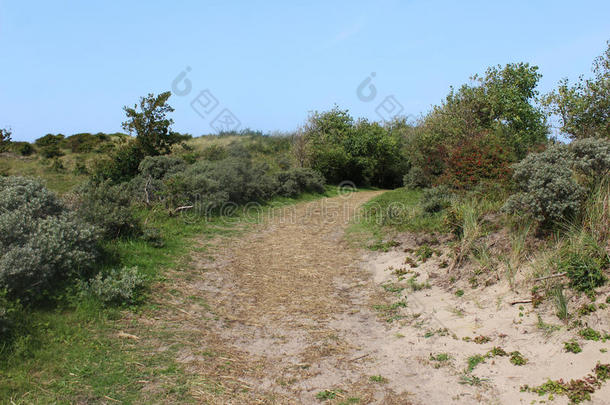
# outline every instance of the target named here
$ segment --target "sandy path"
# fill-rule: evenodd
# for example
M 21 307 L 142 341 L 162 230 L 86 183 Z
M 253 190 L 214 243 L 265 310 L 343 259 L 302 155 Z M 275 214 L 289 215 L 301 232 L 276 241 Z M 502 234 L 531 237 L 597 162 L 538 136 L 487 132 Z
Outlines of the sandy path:
M 244 235 L 200 242 L 214 249 L 193 252 L 189 265 L 171 276 L 170 288 L 159 296 L 159 304 L 165 313 L 159 313 L 156 320 L 139 319 L 140 324 L 148 322 L 161 334 L 168 334 L 155 345 L 161 350 L 173 344 L 180 347 L 177 358 L 191 374 L 188 390 L 201 402 L 219 404 L 317 404 L 319 393 L 328 389 L 332 398 L 325 403 L 340 404 L 357 403 L 364 404 L 529 403 L 539 397 L 518 392 L 520 383 L 538 384 L 566 370 L 558 364 L 573 359 L 559 352 L 560 336 L 552 346 L 544 346 L 544 336 L 513 325 L 519 311 L 514 307 L 511 313 L 499 304 L 497 296 L 506 296 L 506 290 L 490 290 L 492 295 L 485 297 L 459 298 L 435 285 L 434 274 L 442 257 L 432 259 L 417 268 L 418 280 L 431 282 L 432 288 L 411 292 L 388 292 L 381 285 L 395 280 L 388 268 L 404 265 L 405 254 L 401 246 L 385 254 L 366 252 L 349 246 L 344 239 L 344 232 L 359 206 L 380 192 L 359 192 L 353 194 L 285 207 Z M 467 356 L 484 352 L 501 343 L 508 350 L 519 350 L 530 357 L 530 365 L 516 368 L 505 358 L 490 359 L 476 370 L 485 382 L 480 385 L 459 384 Z M 575 376 L 589 369 L 600 348 L 591 347 L 591 360 L 569 371 Z M 451 360 L 439 368 L 430 359 L 430 354 L 450 352 Z M 493 341 L 483 345 L 462 341 L 463 336 L 489 335 Z M 404 299 L 409 305 L 389 313 L 384 308 Z M 449 333 L 426 334 L 449 327 Z M 383 381 L 376 381 L 370 376 L 381 376 Z M 551 365 L 556 372 L 544 373 Z M 397 319 L 388 322 L 390 314 Z

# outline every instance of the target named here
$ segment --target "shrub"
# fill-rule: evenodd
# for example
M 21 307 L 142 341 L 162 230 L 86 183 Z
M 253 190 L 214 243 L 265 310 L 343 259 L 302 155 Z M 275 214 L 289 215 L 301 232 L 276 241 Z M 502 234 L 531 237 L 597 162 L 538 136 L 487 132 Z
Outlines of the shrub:
M 180 158 L 169 156 L 148 156 L 140 163 L 139 168 L 141 175 L 145 177 L 159 180 L 168 175 L 183 171 L 187 166 L 186 162 Z
M 565 145 L 555 145 L 543 152 L 530 154 L 522 161 L 514 166 L 514 174 L 513 178 L 519 191 L 508 199 L 503 209 L 511 213 L 527 213 L 543 224 L 548 225 L 554 222 L 571 218 L 579 211 L 585 195 L 585 189 L 574 180 L 572 168 L 574 160 L 574 156 Z
M 465 139 L 449 151 L 445 164 L 445 171 L 439 181 L 452 187 L 460 189 L 470 189 L 481 182 L 487 182 L 504 183 L 509 179 L 511 171 L 509 164 L 515 160 L 511 149 L 496 137 L 488 135 L 482 135 L 471 138 Z
M 64 154 L 61 150 L 57 144 L 51 144 L 53 145 L 45 146 L 40 148 L 40 153 L 42 157 L 49 159 L 63 156 Z
M 216 161 L 221 160 L 227 157 L 228 155 L 227 149 L 223 145 L 214 144 L 204 149 L 201 155 L 203 159 L 211 161 Z
M 39 298 L 41 293 L 52 294 L 56 288 L 69 279 L 86 274 L 93 266 L 98 257 L 97 234 L 93 227 L 80 221 L 60 203 L 56 196 L 50 192 L 38 182 L 18 177 L 9 177 L 0 181 L 0 288 L 6 288 L 11 297 L 32 299 Z
M 407 187 L 412 189 L 429 187 L 431 185 L 431 181 L 429 177 L 422 168 L 418 166 L 415 166 L 410 169 L 408 173 L 404 175 L 403 180 L 403 184 Z
M 452 194 L 448 187 L 442 185 L 436 187 L 424 190 L 422 198 L 422 207 L 425 212 L 430 213 L 434 213 L 439 212 L 451 205 Z
M 81 294 L 85 295 L 89 294 L 96 297 L 105 304 L 131 304 L 135 303 L 138 296 L 138 292 L 143 288 L 145 281 L 144 277 L 139 274 L 137 267 L 124 267 L 120 269 L 114 269 L 110 271 L 105 275 L 99 274 L 87 282 L 81 282 L 80 286 Z
M 108 181 L 97 183 L 90 182 L 81 187 L 77 192 L 80 197 L 80 202 L 77 208 L 77 212 L 80 218 L 87 222 L 96 226 L 101 234 L 106 239 L 111 239 L 128 236 L 136 235 L 141 232 L 141 227 L 139 222 L 134 216 L 130 207 L 131 199 L 127 184 L 113 185 Z
M 59 146 L 59 145 L 63 140 L 65 135 L 61 134 L 54 135 L 52 134 L 46 134 L 46 135 L 42 137 L 35 140 L 35 144 L 40 147 Z
M 10 130 L 6 129 L 0 129 L 0 153 L 2 152 L 6 152 L 9 148 L 11 144 L 11 137 L 12 133 Z
M 277 194 L 290 197 L 295 197 L 304 192 L 319 193 L 324 193 L 324 179 L 320 174 L 314 170 L 305 168 L 294 168 L 277 173 L 276 177 L 278 185 L 277 190 Z
M 610 261 L 607 254 L 603 248 L 597 244 L 593 238 L 585 237 L 584 240 L 568 245 L 561 250 L 557 264 L 556 265 L 559 272 L 566 272 L 570 280 L 570 286 L 580 291 L 588 292 L 604 284 L 607 279 L 603 271 L 610 265 Z
M 35 151 L 33 147 L 30 143 L 24 142 L 19 144 L 17 147 L 17 151 L 20 155 L 24 156 L 28 156 L 32 155 Z
M 570 149 L 574 155 L 574 165 L 576 170 L 594 181 L 607 177 L 610 171 L 610 140 L 606 139 L 590 138 L 576 140 L 570 144 Z
M 128 181 L 138 174 L 138 168 L 145 156 L 141 149 L 138 146 L 136 142 L 130 142 L 123 145 L 117 149 L 109 160 L 104 160 L 98 163 L 94 173 L 94 181 L 99 182 L 109 180 L 116 183 Z
M 109 136 L 105 134 L 101 133 L 96 134 L 86 133 L 79 133 L 73 135 L 66 138 L 63 142 L 66 146 L 70 148 L 73 153 L 81 153 L 92 152 L 99 145 L 109 140 Z

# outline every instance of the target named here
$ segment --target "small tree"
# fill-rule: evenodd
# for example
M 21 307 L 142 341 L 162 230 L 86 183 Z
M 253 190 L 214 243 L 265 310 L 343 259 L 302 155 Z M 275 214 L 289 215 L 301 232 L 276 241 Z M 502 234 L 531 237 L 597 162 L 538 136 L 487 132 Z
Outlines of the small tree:
M 123 129 L 131 133 L 135 133 L 137 137 L 137 144 L 144 156 L 155 156 L 169 153 L 172 145 L 176 143 L 180 140 L 178 136 L 170 130 L 173 120 L 166 115 L 174 110 L 167 102 L 172 92 L 165 92 L 156 96 L 151 93 L 147 96 L 141 98 L 139 103 L 132 108 L 125 106 L 124 110 L 127 116 L 127 120 L 122 125 Z
M 547 95 L 544 99 L 544 103 L 550 111 L 558 116 L 561 124 L 560 130 L 573 139 L 582 139 L 590 137 L 601 137 L 610 138 L 610 40 L 607 49 L 603 55 L 595 59 L 593 66 L 594 79 L 585 79 L 581 76 L 576 84 L 570 85 L 568 79 L 563 79 L 556 90 Z
M 8 129 L 0 129 L 0 152 L 6 152 L 11 142 L 11 138 L 12 132 Z

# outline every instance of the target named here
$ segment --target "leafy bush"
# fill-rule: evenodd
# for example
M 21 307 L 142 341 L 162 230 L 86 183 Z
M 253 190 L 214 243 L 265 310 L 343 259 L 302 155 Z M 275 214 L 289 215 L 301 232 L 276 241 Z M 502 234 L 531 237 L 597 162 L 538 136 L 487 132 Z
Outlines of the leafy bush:
M 19 154 L 23 156 L 28 156 L 32 155 L 35 151 L 34 147 L 29 143 L 27 142 L 20 142 L 16 144 L 16 149 Z
M 470 189 L 482 182 L 502 183 L 508 181 L 511 171 L 509 164 L 514 161 L 514 156 L 509 147 L 496 137 L 486 135 L 465 139 L 449 151 L 445 164 L 445 170 L 439 181 L 452 187 L 460 189 Z
M 12 133 L 10 130 L 6 129 L 0 129 L 0 153 L 2 152 L 6 152 L 9 148 L 11 144 L 11 137 Z
M 561 250 L 558 262 L 556 265 L 559 272 L 566 272 L 570 280 L 570 286 L 580 291 L 589 292 L 605 283 L 608 278 L 604 275 L 604 271 L 610 264 L 610 260 L 603 247 L 599 246 L 593 238 L 585 235 L 583 240 L 568 245 Z
M 610 140 L 606 139 L 590 138 L 573 141 L 570 145 L 570 149 L 574 156 L 574 166 L 577 171 L 593 180 L 599 180 L 608 176 L 610 171 Z
M 109 180 L 116 183 L 128 181 L 138 174 L 138 168 L 145 156 L 139 147 L 136 142 L 130 142 L 123 145 L 116 150 L 108 160 L 103 160 L 98 162 L 94 172 L 94 180 L 98 182 Z
M 303 192 L 320 193 L 324 193 L 324 178 L 319 173 L 314 170 L 305 168 L 294 168 L 277 173 L 276 177 L 278 185 L 277 190 L 277 194 L 290 197 L 295 197 Z
M 120 269 L 114 269 L 110 271 L 105 275 L 99 274 L 87 282 L 81 282 L 80 286 L 81 294 L 85 295 L 89 294 L 96 297 L 105 304 L 132 304 L 136 302 L 138 296 L 138 292 L 142 289 L 145 283 L 145 278 L 139 274 L 137 267 L 124 267 Z
M 112 239 L 127 236 L 136 235 L 141 232 L 141 227 L 139 222 L 134 216 L 130 207 L 131 201 L 131 197 L 127 184 L 112 185 L 108 180 L 104 182 L 96 183 L 90 182 L 82 186 L 77 192 L 80 197 L 80 202 L 77 208 L 78 216 L 87 222 L 96 226 L 101 234 L 106 239 Z
M 522 161 L 515 165 L 513 178 L 519 191 L 508 199 L 503 209 L 511 213 L 526 213 L 530 215 L 536 220 L 546 225 L 555 222 L 571 218 L 579 211 L 585 195 L 585 189 L 575 181 L 572 169 L 574 157 L 566 145 L 555 145 L 543 152 L 530 154 Z
M 97 147 L 101 144 L 110 140 L 109 136 L 105 134 L 101 133 L 96 134 L 86 133 L 79 133 L 68 137 L 63 140 L 63 144 L 69 148 L 70 148 L 73 153 L 81 153 L 92 152 Z
M 62 156 L 65 154 L 61 150 L 57 144 L 52 144 L 54 145 L 45 146 L 40 148 L 40 153 L 42 157 L 49 159 Z
M 431 213 L 439 212 L 451 205 L 452 194 L 449 188 L 443 185 L 436 187 L 424 190 L 422 198 L 422 205 L 424 212 Z
M 181 158 L 169 156 L 148 156 L 139 164 L 139 171 L 143 177 L 160 180 L 167 176 L 185 170 L 187 166 L 186 162 Z
M 93 227 L 75 218 L 58 199 L 37 181 L 16 177 L 0 178 L 0 288 L 6 288 L 11 297 L 33 299 L 43 293 L 53 293 L 54 289 L 69 279 L 86 274 L 93 266 L 98 256 L 98 237 Z
M 63 140 L 65 138 L 63 134 L 59 134 L 55 135 L 51 134 L 46 134 L 46 135 L 42 137 L 35 140 L 35 144 L 39 147 L 58 146 Z
M 228 155 L 227 149 L 221 145 L 214 144 L 203 150 L 202 154 L 202 158 L 211 161 L 216 161 L 221 160 L 227 157 Z
M 415 166 L 410 169 L 408 173 L 404 175 L 403 180 L 403 185 L 409 188 L 415 189 L 418 188 L 425 188 L 431 186 L 431 181 L 429 177 L 422 168 L 418 166 Z

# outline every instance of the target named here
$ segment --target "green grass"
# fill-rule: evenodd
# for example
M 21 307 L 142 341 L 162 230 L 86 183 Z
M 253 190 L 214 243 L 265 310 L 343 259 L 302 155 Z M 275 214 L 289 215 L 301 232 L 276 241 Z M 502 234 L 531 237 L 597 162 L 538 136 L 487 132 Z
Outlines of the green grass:
M 194 402 L 188 393 L 190 384 L 202 385 L 201 381 L 195 382 L 175 359 L 181 344 L 171 342 L 166 350 L 160 353 L 142 342 L 158 339 L 175 342 L 170 331 L 142 329 L 134 329 L 152 338 L 136 341 L 116 338 L 131 314 L 156 310 L 144 296 L 141 305 L 128 308 L 107 308 L 93 300 L 78 301 L 68 296 L 53 308 L 29 310 L 27 324 L 11 346 L 0 345 L 0 403 L 95 403 L 120 401 L 124 403 L 185 403 Z M 141 239 L 126 239 L 108 243 L 105 247 L 117 265 L 136 266 L 150 281 L 163 282 L 165 273 L 170 269 L 184 265 L 189 252 L 194 248 L 195 236 L 210 240 L 215 236 L 236 234 L 247 231 L 257 220 L 253 218 L 234 218 L 233 222 L 220 219 L 185 221 L 179 217 L 168 217 L 165 212 L 152 210 L 138 213 L 148 226 L 159 228 L 164 240 L 164 246 L 156 249 Z M 328 187 L 325 195 L 306 194 L 296 199 L 277 198 L 265 205 L 267 210 L 291 204 L 337 195 L 337 187 Z M 223 390 L 222 386 L 211 382 L 204 382 L 208 390 Z M 155 390 L 143 390 L 144 385 L 154 383 Z M 214 246 L 203 246 L 204 251 Z
M 403 188 L 388 191 L 372 199 L 362 206 L 358 219 L 351 224 L 347 231 L 348 239 L 358 245 L 379 246 L 383 240 L 388 240 L 388 234 L 407 231 L 418 232 L 425 232 L 446 231 L 442 213 L 428 214 L 424 212 L 421 205 L 423 192 L 419 190 L 414 190 Z

